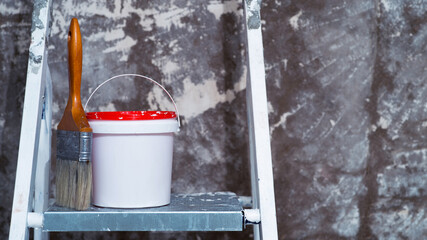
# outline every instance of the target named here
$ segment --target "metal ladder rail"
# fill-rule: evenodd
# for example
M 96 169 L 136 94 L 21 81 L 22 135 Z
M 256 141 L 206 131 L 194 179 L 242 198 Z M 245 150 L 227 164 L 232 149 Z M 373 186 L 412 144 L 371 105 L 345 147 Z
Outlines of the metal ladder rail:
M 46 88 L 46 80 L 49 73 L 47 67 L 47 42 L 49 34 L 49 29 L 51 10 L 51 0 L 40 0 L 35 2 L 33 12 L 31 42 L 29 50 L 29 55 L 23 111 L 16 175 L 9 239 L 28 239 L 29 235 L 29 227 L 28 223 L 42 221 L 42 209 L 45 204 L 44 193 L 37 196 L 37 200 L 43 201 L 36 204 L 38 213 L 33 212 L 34 198 L 34 187 L 37 159 L 39 155 L 39 146 L 45 156 L 45 148 L 50 148 L 44 143 L 39 144 L 41 136 L 40 131 L 41 127 L 43 106 L 45 101 L 44 94 L 47 93 Z M 35 231 L 35 239 L 44 237 L 40 231 Z M 42 141 L 50 141 L 50 135 L 46 137 L 45 132 Z M 46 176 L 46 172 L 41 171 L 40 177 Z M 44 192 L 48 189 L 40 189 Z M 48 129 L 47 134 L 51 134 Z M 38 184 L 38 187 L 42 186 Z
M 254 226 L 254 240 L 260 239 L 271 240 L 278 239 L 276 213 L 274 191 L 274 183 L 268 117 L 267 98 L 264 61 L 260 11 L 261 7 L 261 0 L 243 0 L 245 20 L 245 28 L 247 44 L 248 78 L 246 90 L 250 146 L 251 180 L 253 204 L 253 209 L 259 209 L 260 219 L 260 223 Z
M 44 95 L 44 102 L 40 126 L 40 131 L 39 142 L 35 174 L 34 193 L 34 213 L 31 214 L 33 222 L 29 222 L 34 226 L 34 239 L 36 240 L 49 238 L 48 232 L 43 232 L 43 228 L 35 226 L 43 223 L 43 213 L 47 210 L 49 201 L 49 183 L 50 179 L 49 177 L 51 165 L 51 150 L 52 130 L 51 126 L 52 122 L 52 82 L 51 77 L 47 63 L 47 56 L 46 59 L 46 85 Z

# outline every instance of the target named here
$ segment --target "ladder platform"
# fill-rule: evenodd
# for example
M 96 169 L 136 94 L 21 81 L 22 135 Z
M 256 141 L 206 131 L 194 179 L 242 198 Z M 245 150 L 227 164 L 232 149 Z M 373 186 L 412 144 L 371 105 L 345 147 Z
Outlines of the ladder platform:
M 53 205 L 44 213 L 43 227 L 43 231 L 53 232 L 68 231 L 242 231 L 244 224 L 243 208 L 236 193 L 226 192 L 217 192 L 215 193 L 185 194 L 172 194 L 170 204 L 166 206 L 151 208 L 129 209 L 103 208 L 91 206 L 88 210 L 82 211 L 77 211 Z

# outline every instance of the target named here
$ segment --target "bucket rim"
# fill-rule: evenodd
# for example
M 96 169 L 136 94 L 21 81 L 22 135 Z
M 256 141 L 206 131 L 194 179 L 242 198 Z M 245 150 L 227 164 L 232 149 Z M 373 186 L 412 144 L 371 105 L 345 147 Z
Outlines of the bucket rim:
M 90 112 L 86 113 L 86 117 L 90 120 L 102 120 L 113 121 L 146 120 L 152 120 L 171 119 L 175 119 L 178 115 L 173 111 L 105 111 L 103 112 Z

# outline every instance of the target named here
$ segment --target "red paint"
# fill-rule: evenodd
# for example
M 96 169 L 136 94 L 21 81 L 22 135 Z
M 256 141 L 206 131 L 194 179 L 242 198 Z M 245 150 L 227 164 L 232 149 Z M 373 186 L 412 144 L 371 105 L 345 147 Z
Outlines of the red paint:
M 116 111 L 114 112 L 90 112 L 86 114 L 87 118 L 90 120 L 153 120 L 168 119 L 172 119 L 176 117 L 176 113 L 172 111 Z

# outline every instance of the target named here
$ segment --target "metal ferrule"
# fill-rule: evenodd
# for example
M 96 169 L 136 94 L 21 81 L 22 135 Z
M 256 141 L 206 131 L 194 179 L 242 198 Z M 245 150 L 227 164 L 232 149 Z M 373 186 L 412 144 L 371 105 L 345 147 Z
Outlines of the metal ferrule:
M 57 158 L 64 160 L 70 160 L 79 161 L 83 162 L 91 160 L 92 142 L 92 133 L 71 131 L 57 130 Z
M 92 132 L 80 132 L 80 142 L 79 161 L 89 161 L 91 160 L 92 144 Z

